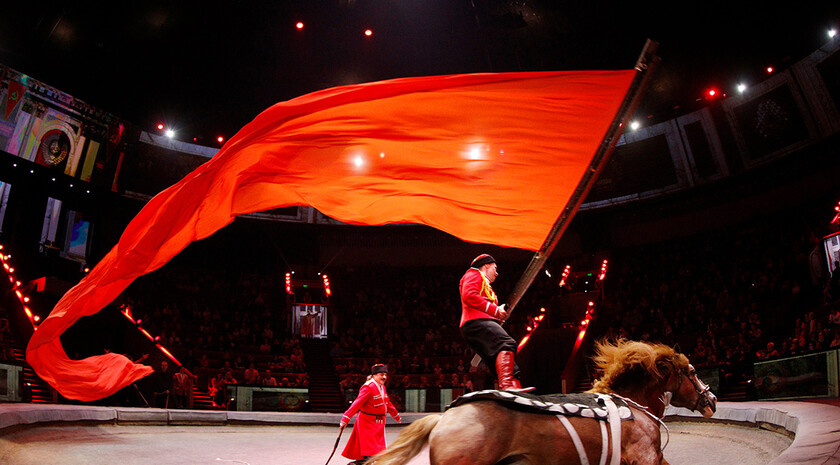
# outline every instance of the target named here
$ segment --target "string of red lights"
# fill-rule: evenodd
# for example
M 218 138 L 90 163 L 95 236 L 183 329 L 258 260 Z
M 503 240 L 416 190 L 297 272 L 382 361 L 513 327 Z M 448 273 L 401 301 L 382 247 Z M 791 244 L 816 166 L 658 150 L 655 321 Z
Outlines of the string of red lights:
M 588 327 L 594 316 L 595 310 L 595 301 L 589 301 L 585 313 L 584 317 L 579 324 L 579 333 L 576 340 L 573 352 L 577 351 L 585 336 Z M 545 317 L 546 309 L 542 307 L 539 314 L 535 317 L 528 316 L 528 325 L 526 328 L 527 333 L 519 342 L 517 348 L 517 354 L 524 347 Z M 571 265 L 566 265 L 560 279 L 558 286 L 562 288 L 568 285 L 566 281 L 570 275 L 571 271 Z M 608 265 L 608 259 L 603 259 L 598 277 L 598 281 L 603 281 L 606 277 Z
M 34 314 L 28 305 L 30 298 L 21 291 L 22 282 L 15 278 L 15 268 L 10 264 L 11 254 L 6 254 L 4 251 L 4 246 L 0 243 L 0 260 L 9 280 L 12 285 L 12 289 L 20 302 L 23 310 L 33 327 L 33 330 L 37 330 L 37 324 L 41 320 L 40 316 Z

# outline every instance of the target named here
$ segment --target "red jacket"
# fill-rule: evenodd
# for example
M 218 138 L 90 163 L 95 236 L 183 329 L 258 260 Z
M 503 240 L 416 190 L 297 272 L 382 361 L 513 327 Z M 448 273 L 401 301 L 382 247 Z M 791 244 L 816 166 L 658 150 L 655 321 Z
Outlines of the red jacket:
M 381 392 L 376 382 L 372 378 L 360 388 L 358 396 L 342 417 L 342 422 L 348 423 L 356 413 L 360 412 L 354 424 L 351 436 L 341 455 L 352 460 L 361 460 L 366 457 L 375 455 L 386 448 L 384 428 L 385 424 L 385 413 L 389 414 L 399 422 L 400 416 L 396 409 L 390 401 L 384 386 L 381 387 Z
M 462 314 L 459 327 L 462 327 L 466 322 L 477 319 L 492 319 L 499 320 L 498 315 L 498 300 L 490 285 L 490 283 L 481 273 L 477 268 L 470 268 L 461 279 L 460 284 L 460 291 L 462 307 Z

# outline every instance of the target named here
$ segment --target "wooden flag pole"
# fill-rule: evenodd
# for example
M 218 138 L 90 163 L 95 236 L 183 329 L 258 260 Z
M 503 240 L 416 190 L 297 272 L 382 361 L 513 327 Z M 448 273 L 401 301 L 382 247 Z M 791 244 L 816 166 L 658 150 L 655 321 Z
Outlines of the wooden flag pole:
M 564 209 L 558 217 L 540 249 L 535 253 L 526 269 L 512 291 L 507 304 L 507 310 L 511 313 L 526 292 L 554 249 L 609 159 L 622 132 L 638 104 L 644 91 L 649 83 L 653 68 L 661 61 L 656 54 L 658 42 L 648 39 L 635 66 L 637 72 L 613 121 L 577 187 L 571 196 Z M 481 359 L 477 354 L 472 361 L 472 366 L 477 366 Z

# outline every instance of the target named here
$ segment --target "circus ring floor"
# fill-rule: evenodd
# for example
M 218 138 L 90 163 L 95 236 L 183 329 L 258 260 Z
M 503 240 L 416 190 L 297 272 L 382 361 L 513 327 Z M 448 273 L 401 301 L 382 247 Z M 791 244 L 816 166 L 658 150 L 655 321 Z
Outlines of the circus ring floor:
M 118 464 L 122 465 L 145 464 L 323 464 L 329 455 L 338 431 L 339 414 L 246 412 L 222 412 L 20 404 L 2 404 L 0 408 L 0 463 L 10 465 L 51 464 L 74 465 Z M 672 465 L 705 464 L 840 464 L 840 407 L 812 402 L 755 402 L 733 403 L 721 402 L 713 421 L 704 420 L 682 409 L 669 409 L 666 417 L 670 439 L 664 455 Z M 331 463 L 344 465 L 348 461 L 338 455 L 350 433 L 345 430 L 339 449 Z M 387 441 L 392 442 L 401 430 L 401 426 L 388 426 Z M 424 450 L 411 464 L 428 464 L 428 453 Z M 423 414 L 406 414 L 403 422 L 415 421 Z

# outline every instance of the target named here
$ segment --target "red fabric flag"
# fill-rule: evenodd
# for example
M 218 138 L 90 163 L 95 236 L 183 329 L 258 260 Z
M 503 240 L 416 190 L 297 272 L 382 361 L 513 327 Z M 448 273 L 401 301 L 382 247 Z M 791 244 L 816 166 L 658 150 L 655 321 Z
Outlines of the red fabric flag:
M 8 86 L 5 113 L 4 119 L 7 119 L 22 98 L 26 90 L 26 86 L 10 78 Z
M 237 133 L 212 159 L 151 200 L 130 223 L 118 243 L 80 283 L 69 291 L 36 331 L 27 348 L 27 358 L 38 374 L 67 398 L 96 400 L 150 373 L 152 369 L 112 355 L 69 361 L 58 337 L 80 317 L 98 312 L 139 276 L 159 268 L 191 242 L 205 238 L 243 214 L 294 205 L 311 205 L 332 218 L 353 224 L 422 223 L 447 232 L 467 241 L 538 250 L 568 201 L 606 133 L 636 73 L 632 70 L 620 71 L 479 74 L 410 78 L 327 89 L 274 105 Z

